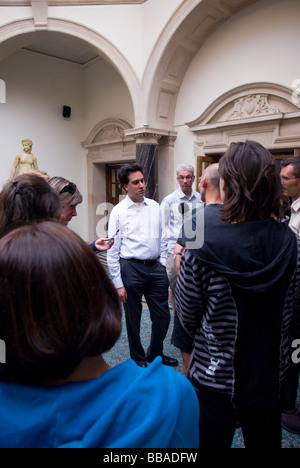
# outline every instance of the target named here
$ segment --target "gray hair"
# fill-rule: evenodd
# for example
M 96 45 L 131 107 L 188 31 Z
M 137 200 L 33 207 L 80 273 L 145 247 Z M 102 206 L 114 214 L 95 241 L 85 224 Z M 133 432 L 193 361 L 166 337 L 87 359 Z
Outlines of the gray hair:
M 185 163 L 182 163 L 177 167 L 176 172 L 177 176 L 179 171 L 187 170 L 191 172 L 194 177 L 194 167 L 190 165 Z

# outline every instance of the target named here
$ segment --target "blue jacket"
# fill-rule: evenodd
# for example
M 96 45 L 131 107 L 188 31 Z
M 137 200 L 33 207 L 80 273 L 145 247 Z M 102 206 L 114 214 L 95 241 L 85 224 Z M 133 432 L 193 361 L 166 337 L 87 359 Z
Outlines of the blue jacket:
M 85 381 L 68 383 L 60 386 L 34 386 L 0 382 L 0 421 L 3 429 L 0 433 L 0 447 L 11 448 L 65 447 L 138 448 L 198 448 L 198 421 L 199 415 L 198 402 L 195 391 L 187 378 L 161 363 L 161 357 L 157 357 L 147 368 L 138 367 L 132 360 L 128 360 L 105 372 L 101 377 Z

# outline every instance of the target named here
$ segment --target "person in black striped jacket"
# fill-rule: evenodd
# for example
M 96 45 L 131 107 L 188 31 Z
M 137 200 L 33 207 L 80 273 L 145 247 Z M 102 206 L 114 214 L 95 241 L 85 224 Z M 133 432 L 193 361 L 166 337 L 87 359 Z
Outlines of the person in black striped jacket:
M 220 181 L 223 205 L 217 216 L 207 218 L 203 209 L 204 223 L 199 223 L 204 230 L 203 245 L 190 245 L 183 254 L 176 290 L 176 307 L 180 321 L 185 329 L 195 339 L 188 377 L 196 389 L 200 405 L 200 448 L 231 448 L 237 420 L 241 423 L 246 448 L 281 448 L 281 404 L 283 383 L 290 363 L 288 340 L 288 329 L 294 304 L 294 296 L 300 281 L 299 239 L 285 223 L 280 222 L 284 215 L 282 211 L 282 189 L 279 171 L 271 154 L 260 143 L 250 141 L 231 144 L 219 163 Z

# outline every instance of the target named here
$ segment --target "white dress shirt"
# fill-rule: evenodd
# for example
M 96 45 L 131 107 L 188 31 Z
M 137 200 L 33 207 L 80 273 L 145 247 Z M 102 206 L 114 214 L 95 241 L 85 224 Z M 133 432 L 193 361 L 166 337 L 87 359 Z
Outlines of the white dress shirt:
M 152 199 L 144 198 L 143 203 L 134 203 L 128 195 L 124 199 L 113 208 L 109 218 L 108 237 L 112 237 L 119 228 L 119 231 L 115 238 L 113 246 L 107 252 L 107 263 L 115 288 L 123 287 L 123 283 L 120 270 L 120 258 L 127 259 L 133 258 L 143 260 L 150 260 L 159 259 L 162 265 L 166 266 L 167 248 L 167 243 L 166 239 L 162 239 L 162 230 L 161 215 L 158 203 Z
M 299 237 L 300 233 L 300 197 L 294 201 L 291 206 L 291 216 L 289 224 L 289 226 Z
M 164 235 L 168 241 L 168 253 L 173 253 L 175 244 L 180 235 L 183 222 L 191 215 L 193 210 L 198 208 L 203 205 L 200 193 L 192 190 L 190 197 L 187 197 L 179 187 L 178 189 L 164 198 L 161 203 L 161 208 L 164 230 Z M 181 203 L 184 203 L 187 211 L 183 214 L 179 211 Z

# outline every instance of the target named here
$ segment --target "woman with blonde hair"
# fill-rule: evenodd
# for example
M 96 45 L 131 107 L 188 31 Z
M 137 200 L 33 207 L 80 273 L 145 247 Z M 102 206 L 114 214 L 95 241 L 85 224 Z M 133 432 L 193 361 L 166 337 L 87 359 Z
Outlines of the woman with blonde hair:
M 83 198 L 78 188 L 75 183 L 71 182 L 66 179 L 62 177 L 55 176 L 48 180 L 49 185 L 56 191 L 59 196 L 61 203 L 61 212 L 59 222 L 67 226 L 74 216 L 77 216 L 77 205 L 83 202 Z M 99 238 L 90 244 L 90 248 L 95 252 L 100 251 L 105 251 L 109 249 L 113 244 L 114 240 L 106 238 Z

